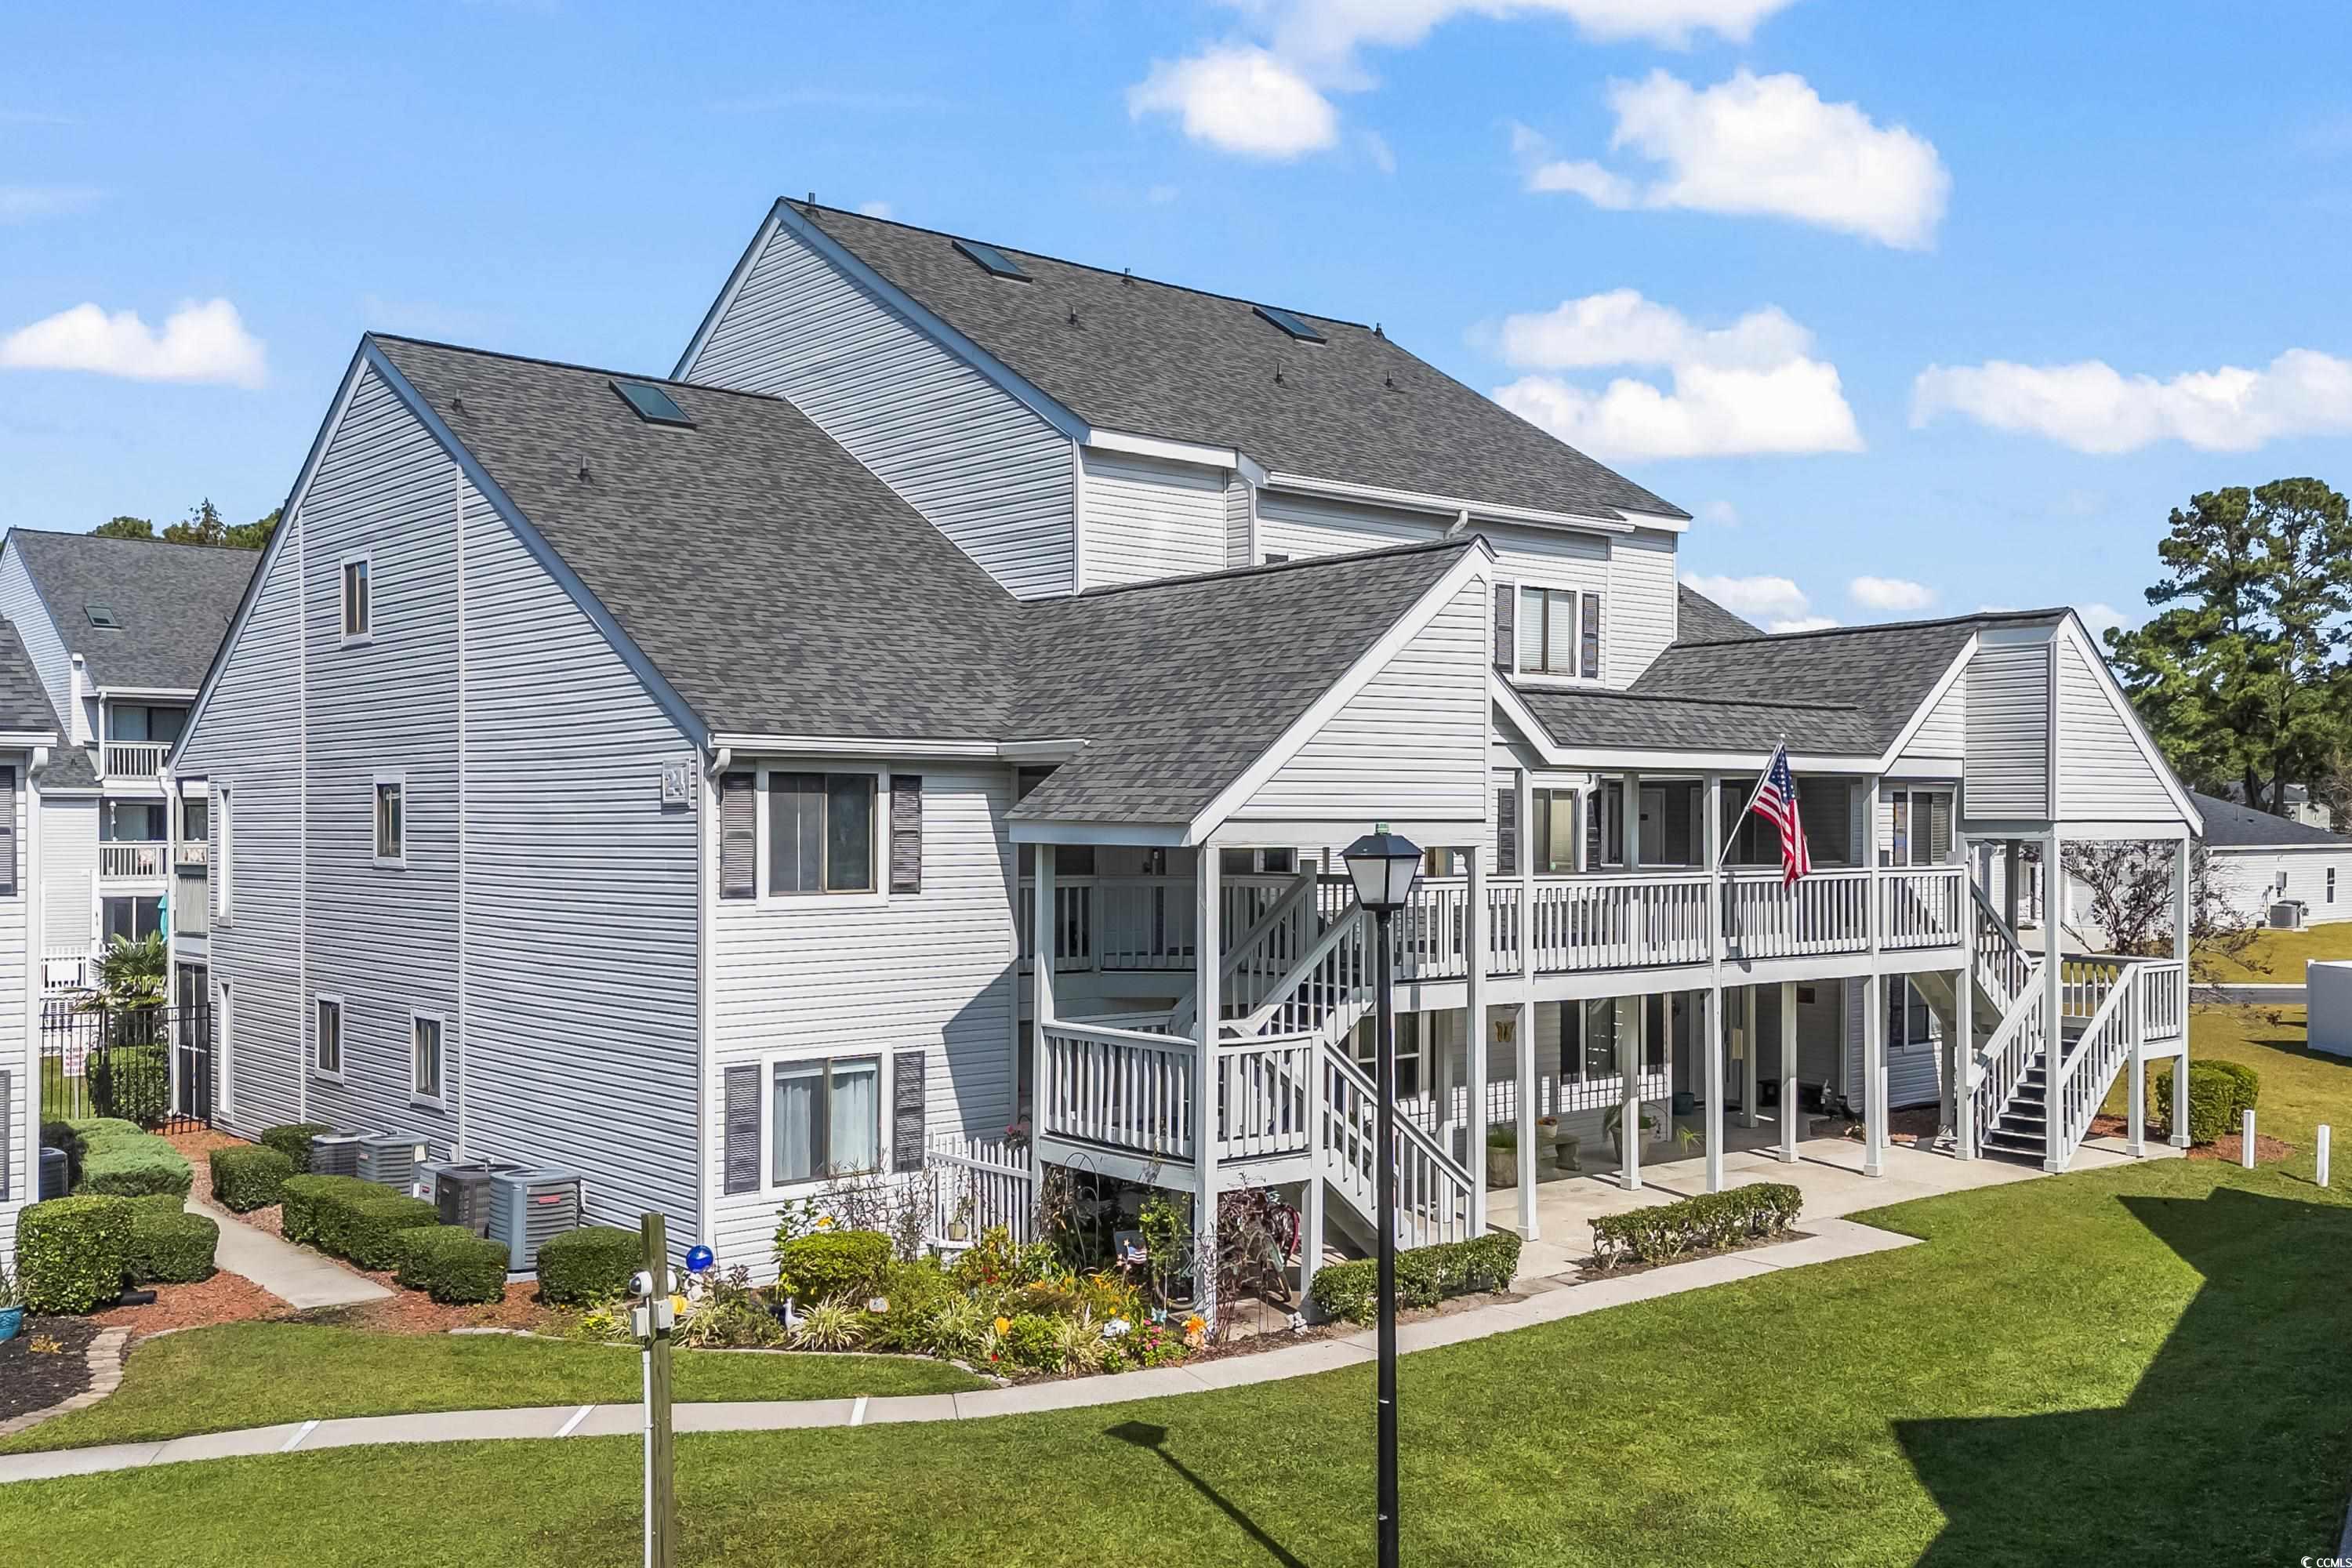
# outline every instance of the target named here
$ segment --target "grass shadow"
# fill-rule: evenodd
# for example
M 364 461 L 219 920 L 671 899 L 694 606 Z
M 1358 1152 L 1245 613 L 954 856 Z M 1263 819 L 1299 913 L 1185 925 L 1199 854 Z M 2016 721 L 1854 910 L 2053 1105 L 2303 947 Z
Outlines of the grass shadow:
M 1286 1568 L 1305 1568 L 1305 1564 L 1212 1484 L 1166 1448 L 1167 1428 L 1142 1421 L 1130 1421 L 1108 1428 L 1105 1435 L 1152 1452 L 1201 1496 L 1221 1510 L 1274 1561 Z

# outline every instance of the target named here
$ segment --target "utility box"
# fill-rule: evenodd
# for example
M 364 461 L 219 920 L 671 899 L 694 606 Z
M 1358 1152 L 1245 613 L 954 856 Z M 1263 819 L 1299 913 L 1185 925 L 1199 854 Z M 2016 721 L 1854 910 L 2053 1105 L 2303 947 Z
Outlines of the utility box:
M 2305 969 L 2308 1022 L 2308 1044 L 2312 1050 L 2352 1058 L 2352 961 L 2308 961 Z

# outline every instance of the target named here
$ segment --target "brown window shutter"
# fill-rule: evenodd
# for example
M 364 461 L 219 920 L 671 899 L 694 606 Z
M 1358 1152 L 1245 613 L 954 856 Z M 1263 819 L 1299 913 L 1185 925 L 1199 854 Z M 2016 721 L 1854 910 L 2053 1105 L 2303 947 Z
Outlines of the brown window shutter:
M 1517 791 L 1510 786 L 1496 790 L 1496 852 L 1498 875 L 1507 876 L 1515 874 L 1517 868 Z
M 1493 662 L 1497 668 L 1510 672 L 1516 666 L 1516 590 L 1514 584 L 1498 583 L 1495 587 L 1495 602 Z
M 892 1073 L 893 1116 L 892 1121 L 893 1170 L 899 1173 L 920 1171 L 924 1167 L 927 1124 L 926 1076 L 929 1052 L 919 1048 L 898 1051 L 893 1058 Z
M 761 1184 L 760 1068 L 752 1064 L 728 1068 L 724 1073 L 724 1124 L 723 1191 L 727 1195 L 756 1191 Z
M 727 899 L 749 899 L 756 897 L 758 859 L 756 775 L 749 772 L 725 773 L 720 781 L 720 897 Z
M 919 775 L 893 773 L 890 784 L 889 852 L 889 890 L 893 893 L 919 893 L 922 889 L 922 778 Z

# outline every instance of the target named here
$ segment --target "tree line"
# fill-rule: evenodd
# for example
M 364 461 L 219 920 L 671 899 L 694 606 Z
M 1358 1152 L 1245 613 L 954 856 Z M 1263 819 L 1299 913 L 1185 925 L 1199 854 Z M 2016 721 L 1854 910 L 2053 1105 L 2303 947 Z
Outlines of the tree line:
M 276 509 L 250 523 L 228 524 L 207 497 L 192 509 L 186 519 L 167 524 L 159 533 L 152 520 L 119 514 L 92 531 L 95 536 L 244 549 L 258 551 L 266 547 L 278 524 L 281 509 Z

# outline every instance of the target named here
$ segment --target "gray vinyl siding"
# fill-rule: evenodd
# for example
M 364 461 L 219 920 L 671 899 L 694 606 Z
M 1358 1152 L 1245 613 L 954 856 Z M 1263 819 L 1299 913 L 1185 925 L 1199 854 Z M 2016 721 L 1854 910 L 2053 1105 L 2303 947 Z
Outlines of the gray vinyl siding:
M 29 879 L 25 873 L 30 792 L 27 788 L 27 753 L 0 753 L 0 764 L 16 770 L 16 816 L 9 850 L 17 857 L 15 892 L 0 896 L 0 1071 L 7 1075 L 6 1093 L 0 1095 L 0 1115 L 6 1118 L 5 1151 L 8 1166 L 0 1205 L 0 1262 L 14 1274 L 16 1216 L 37 1194 L 38 1163 L 37 1100 L 31 1087 L 37 1081 L 37 1060 L 28 1018 Z
M 95 882 L 97 878 L 99 800 L 87 796 L 43 797 L 41 806 L 43 905 L 42 911 L 42 946 L 47 949 L 89 949 L 95 938 Z
M 1239 818 L 1452 818 L 1477 825 L 1486 819 L 1489 727 L 1487 681 L 1490 590 L 1484 579 L 1468 582 L 1234 815 Z
M 1610 537 L 1610 588 L 1604 617 L 1605 682 L 1612 687 L 1630 686 L 1675 638 L 1677 619 L 1676 556 L 1677 535 L 1662 531 L 1638 530 L 1632 534 Z
M 1257 497 L 1259 554 L 1276 554 L 1296 559 L 1377 549 L 1437 538 L 1444 525 L 1429 516 L 1261 489 Z
M 1000 1137 L 1014 1113 L 1015 942 L 1007 892 L 1013 858 L 1002 821 L 1011 804 L 1011 779 L 1003 768 L 909 762 L 893 764 L 923 776 L 923 891 L 844 906 L 817 896 L 785 900 L 734 900 L 719 902 L 713 961 L 714 1045 L 704 1086 L 708 1103 L 723 1104 L 723 1074 L 728 1067 L 761 1064 L 774 1056 L 927 1052 L 926 1086 L 931 1126 Z M 770 1089 L 761 1076 L 761 1189 L 719 1199 L 710 1235 L 720 1259 L 768 1271 L 776 1207 L 793 1188 L 772 1187 L 766 1137 Z M 706 1152 L 711 1188 L 719 1191 L 723 1151 L 715 1137 Z
M 1896 1047 L 1889 1035 L 1886 1046 L 1888 1106 L 1891 1110 L 1938 1102 L 1945 1051 L 1938 1026 L 1932 1044 L 1905 1048 Z M 1848 1061 L 1848 1097 L 1858 1113 L 1863 1109 L 1864 1014 L 1864 982 L 1857 977 L 1843 982 L 1847 994 Z M 1893 989 L 1905 984 L 1903 975 L 1881 976 L 1879 1005 L 1883 1011 L 1892 1006 L 1886 999 Z
M 1225 526 L 1225 563 L 1230 568 L 1257 564 L 1254 555 L 1254 487 L 1239 472 L 1228 476 L 1224 497 Z
M 2109 688 L 2072 637 L 2061 636 L 2058 646 L 2058 798 L 2064 816 L 2078 819 L 2178 821 L 2180 816 L 2161 776 L 2142 750 Z
M 659 766 L 688 754 L 688 742 L 590 620 L 383 382 L 363 374 L 222 668 L 177 771 L 210 781 L 216 877 L 224 784 L 231 790 L 235 908 L 208 941 L 214 975 L 233 988 L 231 1125 L 242 1131 L 298 1119 L 419 1133 L 437 1158 L 461 1152 L 571 1170 L 585 1177 L 591 1215 L 618 1224 L 659 1207 L 682 1237 L 697 1234 L 698 837 L 692 811 L 660 806 Z M 341 559 L 363 546 L 372 557 L 372 638 L 348 647 L 340 638 Z M 411 1088 L 413 1014 L 442 1018 L 442 1106 L 415 1104 Z M 403 776 L 403 865 L 375 864 L 373 808 L 378 773 Z M 315 998 L 324 994 L 342 1000 L 341 1079 L 309 1070 Z
M 1972 818 L 2046 819 L 2050 812 L 2049 776 L 2049 647 L 2046 641 L 1988 642 L 1973 654 L 1968 678 L 1966 814 Z
M 62 721 L 70 729 L 71 662 L 69 650 L 16 549 L 0 550 L 0 616 L 16 628 L 54 708 Z M 71 743 L 70 732 L 60 735 L 61 742 Z
M 2307 906 L 2305 920 L 2313 924 L 2352 920 L 2352 844 L 2343 849 L 2247 847 L 2213 849 L 2210 856 L 2210 875 L 2224 899 L 2240 913 L 2255 921 L 2264 918 L 2268 904 L 2277 897 L 2301 900 Z M 2078 910 L 2087 911 L 2088 895 L 2079 883 L 2070 883 L 2072 900 Z M 2328 898 L 2328 873 L 2333 870 L 2336 878 L 2335 898 Z M 2277 879 L 2284 872 L 2287 883 L 2284 894 L 2276 891 Z
M 792 402 L 1018 596 L 1039 598 L 1072 589 L 1076 507 L 1074 445 L 1040 416 L 923 332 L 911 321 L 844 276 L 787 228 L 779 226 L 750 267 L 687 374 L 699 383 L 777 394 Z
M 1218 571 L 1224 567 L 1228 544 L 1224 470 L 1160 461 L 1129 455 L 1084 451 L 1081 562 L 1085 586 L 1092 587 Z
M 1965 670 L 1930 710 L 1897 764 L 1901 765 L 1947 761 L 1965 757 L 1968 734 L 1969 679 Z

